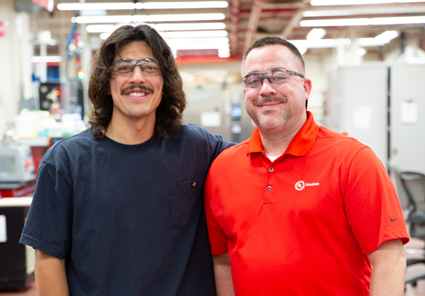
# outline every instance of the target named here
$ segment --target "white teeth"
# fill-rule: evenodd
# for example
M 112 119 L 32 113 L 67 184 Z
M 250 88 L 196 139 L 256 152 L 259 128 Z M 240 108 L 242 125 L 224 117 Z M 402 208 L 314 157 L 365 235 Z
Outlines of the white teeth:
M 129 93 L 130 97 L 131 96 L 141 97 L 146 95 L 146 93 L 140 93 L 138 92 L 136 93 L 132 92 L 134 93 Z

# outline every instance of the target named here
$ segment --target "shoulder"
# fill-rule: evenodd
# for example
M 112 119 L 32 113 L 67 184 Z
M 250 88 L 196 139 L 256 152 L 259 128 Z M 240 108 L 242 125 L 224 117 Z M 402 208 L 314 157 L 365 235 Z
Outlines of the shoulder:
M 368 147 L 368 146 L 354 138 L 349 136 L 341 135 L 343 134 L 328 129 L 324 127 L 320 126 L 317 137 L 317 142 L 322 145 L 328 146 L 332 146 L 335 151 L 335 149 L 339 150 L 355 152 L 363 149 Z
M 235 159 L 247 157 L 248 153 L 249 141 L 249 139 L 230 147 L 226 149 L 218 156 L 214 162 L 217 165 L 221 163 L 224 164 L 232 163 Z
M 361 164 L 369 169 L 376 167 L 381 167 L 382 163 L 374 152 L 370 147 L 354 138 L 340 134 L 342 133 L 335 132 L 323 127 L 320 127 L 315 146 L 317 154 L 322 156 L 326 155 L 329 159 L 334 159 L 348 170 L 355 163 Z
M 85 147 L 89 147 L 93 146 L 96 141 L 91 133 L 90 129 L 87 129 L 77 134 L 63 139 L 54 144 L 46 153 L 43 158 L 43 162 L 45 162 L 55 166 L 57 164 L 75 157 L 77 157 L 83 153 L 83 151 L 86 151 Z
M 174 141 L 180 141 L 199 144 L 213 144 L 225 142 L 221 136 L 212 134 L 206 129 L 190 123 L 186 123 L 170 138 Z
M 213 136 L 208 130 L 195 124 L 188 123 L 183 125 L 182 126 L 176 133 L 177 136 L 181 136 L 194 137 L 203 138 Z

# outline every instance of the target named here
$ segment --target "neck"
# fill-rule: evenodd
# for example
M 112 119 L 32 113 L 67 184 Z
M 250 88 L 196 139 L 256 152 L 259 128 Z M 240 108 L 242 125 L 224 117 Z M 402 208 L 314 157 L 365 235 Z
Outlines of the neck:
M 105 135 L 109 138 L 119 143 L 129 145 L 133 145 L 142 143 L 150 139 L 154 133 L 155 123 L 155 118 L 142 118 L 138 120 L 119 120 L 115 117 L 115 119 L 113 115 L 111 121 L 106 130 Z
M 273 130 L 269 130 L 259 129 L 261 139 L 264 151 L 267 156 L 273 156 L 282 155 L 286 151 L 292 140 L 302 127 L 305 123 L 307 119 L 306 115 L 295 125 L 291 129 L 287 129 L 285 126 Z

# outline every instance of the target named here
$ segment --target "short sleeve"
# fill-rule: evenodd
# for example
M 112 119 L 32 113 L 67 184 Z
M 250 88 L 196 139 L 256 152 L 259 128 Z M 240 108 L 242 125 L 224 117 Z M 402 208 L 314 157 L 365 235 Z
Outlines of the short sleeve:
M 39 170 L 36 188 L 33 199 L 23 231 L 21 236 L 20 243 L 27 245 L 64 260 L 67 256 L 71 245 L 72 221 L 72 187 L 55 167 L 43 161 Z
M 364 254 L 367 254 L 376 250 L 383 242 L 394 239 L 401 239 L 405 245 L 409 240 L 402 211 L 394 186 L 390 178 L 381 162 L 369 147 L 364 147 L 357 152 L 350 165 L 343 185 L 342 191 L 344 202 L 344 207 L 348 222 Z
M 211 201 L 214 195 L 214 194 L 211 184 L 211 171 L 207 176 L 205 186 L 205 209 L 207 222 L 208 230 L 210 241 L 212 255 L 217 256 L 215 255 L 220 255 L 228 252 L 228 239 L 224 232 L 222 231 L 215 218 L 211 206 Z
M 236 143 L 229 142 L 223 139 L 222 136 L 218 135 L 214 135 L 210 133 L 207 129 L 196 126 L 195 126 L 197 130 L 201 131 L 202 137 L 202 138 L 206 140 L 208 153 L 210 160 L 209 166 L 211 164 L 220 153 L 227 148 L 234 146 Z M 192 126 L 194 125 L 189 125 Z

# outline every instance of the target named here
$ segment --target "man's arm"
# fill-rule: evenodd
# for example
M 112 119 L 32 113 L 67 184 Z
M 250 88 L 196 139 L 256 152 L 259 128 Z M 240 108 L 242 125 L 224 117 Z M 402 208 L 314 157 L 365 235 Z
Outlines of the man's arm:
M 217 296 L 233 296 L 235 295 L 233 287 L 231 272 L 231 265 L 229 255 L 230 254 L 226 253 L 221 255 L 213 256 L 214 266 L 215 279 L 216 283 Z
M 380 295 L 391 296 L 399 296 L 403 295 L 405 274 L 406 270 L 406 260 L 403 245 L 401 239 L 395 239 L 383 243 L 374 251 L 368 254 L 369 259 L 373 268 L 372 273 L 370 287 L 370 296 L 376 296 Z
M 35 252 L 35 275 L 37 291 L 39 296 L 69 296 L 69 292 L 65 269 L 65 260 L 58 258 L 36 249 Z

